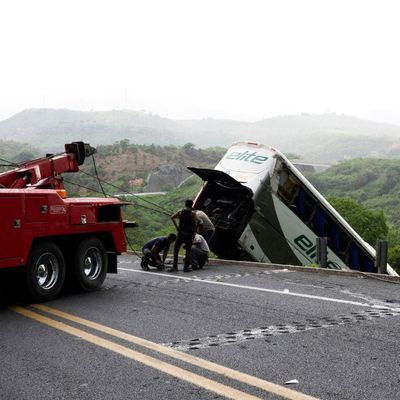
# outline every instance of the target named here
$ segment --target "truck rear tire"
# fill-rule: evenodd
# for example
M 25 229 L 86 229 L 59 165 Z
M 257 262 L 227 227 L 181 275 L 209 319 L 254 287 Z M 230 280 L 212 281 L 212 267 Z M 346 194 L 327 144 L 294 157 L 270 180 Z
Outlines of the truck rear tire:
M 29 256 L 26 268 L 26 283 L 31 296 L 37 301 L 47 301 L 56 298 L 62 290 L 65 279 L 65 261 L 62 253 L 59 247 L 52 242 L 44 242 L 34 245 Z
M 93 236 L 83 240 L 78 246 L 74 256 L 74 274 L 76 283 L 80 289 L 87 292 L 99 289 L 102 285 L 105 279 L 108 267 L 108 260 L 105 248 L 101 240 Z

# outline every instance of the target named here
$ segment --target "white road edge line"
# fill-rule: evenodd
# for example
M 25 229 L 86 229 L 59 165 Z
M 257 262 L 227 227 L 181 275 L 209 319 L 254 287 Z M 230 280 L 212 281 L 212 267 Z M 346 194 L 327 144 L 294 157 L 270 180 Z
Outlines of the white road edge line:
M 385 309 L 390 309 L 390 307 L 378 306 L 373 305 L 368 303 L 364 303 L 347 300 L 305 294 L 287 291 L 289 289 L 285 289 L 281 291 L 277 290 L 243 285 L 236 284 L 223 282 L 219 282 L 186 277 L 178 276 L 175 274 L 171 274 L 152 272 L 123 268 L 119 267 L 118 269 L 124 271 L 147 274 L 155 275 L 170 279 L 180 279 L 184 280 L 210 284 L 217 285 L 225 286 L 258 291 L 271 293 L 290 296 L 305 298 L 324 301 L 365 307 Z

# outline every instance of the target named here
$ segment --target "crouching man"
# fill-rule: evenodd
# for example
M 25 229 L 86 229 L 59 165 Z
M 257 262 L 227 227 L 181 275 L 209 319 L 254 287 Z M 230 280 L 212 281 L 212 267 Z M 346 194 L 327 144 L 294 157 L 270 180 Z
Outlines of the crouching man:
M 170 245 L 176 240 L 176 236 L 173 232 L 167 236 L 163 236 L 152 239 L 143 246 L 142 251 L 141 268 L 147 271 L 149 270 L 149 266 L 157 267 L 158 269 L 163 270 L 164 268 L 164 263 L 168 253 Z M 159 255 L 162 251 L 162 256 Z
M 210 250 L 206 240 L 203 236 L 199 234 L 195 234 L 192 247 L 190 254 L 190 259 L 191 265 L 193 270 L 200 269 L 203 267 L 208 260 L 209 252 Z

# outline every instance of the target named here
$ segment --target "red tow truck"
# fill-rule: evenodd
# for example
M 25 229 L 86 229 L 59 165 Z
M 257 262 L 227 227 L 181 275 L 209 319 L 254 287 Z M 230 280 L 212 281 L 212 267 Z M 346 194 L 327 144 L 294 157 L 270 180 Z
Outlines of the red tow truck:
M 86 157 L 95 153 L 95 149 L 88 144 L 81 142 L 74 142 L 65 145 L 65 153 L 48 156 L 19 164 L 13 169 L 0 173 L 0 269 L 18 268 L 22 270 L 27 287 L 32 297 L 39 302 L 57 298 L 67 279 L 84 291 L 96 290 L 102 285 L 107 273 L 117 273 L 117 256 L 126 250 L 126 243 L 122 213 L 122 202 L 114 198 L 67 198 L 61 174 L 67 172 L 78 172 Z

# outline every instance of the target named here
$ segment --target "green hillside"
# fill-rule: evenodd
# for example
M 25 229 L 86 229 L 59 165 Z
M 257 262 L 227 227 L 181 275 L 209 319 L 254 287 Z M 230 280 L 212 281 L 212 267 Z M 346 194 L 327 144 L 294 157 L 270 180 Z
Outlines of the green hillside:
M 130 144 L 127 139 L 111 145 L 97 146 L 97 152 L 94 157 L 96 169 L 92 159 L 87 159 L 81 168 L 81 172 L 77 174 L 69 174 L 66 178 L 68 189 L 72 196 L 85 195 L 89 192 L 101 192 L 101 187 L 93 177 L 97 174 L 100 179 L 112 185 L 103 184 L 105 191 L 111 194 L 123 192 L 160 191 L 170 191 L 190 175 L 190 171 L 185 167 L 190 166 L 206 168 L 213 168 L 221 158 L 226 150 L 218 147 L 203 149 L 199 149 L 189 142 L 183 146 L 163 146 Z M 163 169 L 169 167 L 173 170 L 174 176 L 163 173 Z M 158 172 L 160 176 L 157 183 L 152 184 L 152 177 Z M 132 186 L 135 179 L 144 181 L 137 186 Z M 147 189 L 150 184 L 151 190 Z
M 321 173 L 310 176 L 310 180 L 324 196 L 347 197 L 352 199 L 374 210 L 382 210 L 391 224 L 395 226 L 400 226 L 400 201 L 399 197 L 400 189 L 400 160 L 366 159 L 356 159 L 342 162 Z
M 23 161 L 30 160 L 35 158 L 40 157 L 40 152 L 35 148 L 29 144 L 24 143 L 20 143 L 10 140 L 0 140 L 0 158 L 4 161 L 0 161 L 1 164 L 8 164 L 7 161 L 17 163 Z M 6 167 L 2 169 L 7 169 Z

